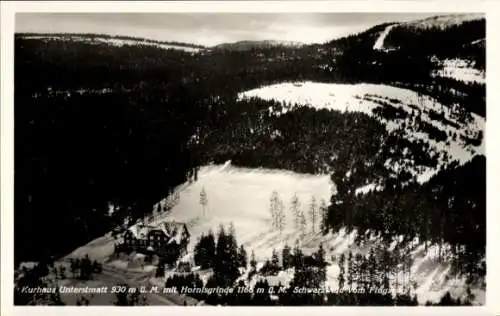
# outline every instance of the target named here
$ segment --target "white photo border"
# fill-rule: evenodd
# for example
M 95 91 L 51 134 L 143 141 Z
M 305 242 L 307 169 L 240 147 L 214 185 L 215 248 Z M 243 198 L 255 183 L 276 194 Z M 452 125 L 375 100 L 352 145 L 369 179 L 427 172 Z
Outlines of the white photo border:
M 499 66 L 500 46 L 498 32 L 500 28 L 500 5 L 495 1 L 461 1 L 457 0 L 445 1 L 381 1 L 377 0 L 355 1 L 337 1 L 168 1 L 72 1 L 1 1 L 1 8 L 1 126 L 1 199 L 1 316 L 20 315 L 118 315 L 156 315 L 175 314 L 204 315 L 235 315 L 244 316 L 259 313 L 290 316 L 312 313 L 319 316 L 336 314 L 349 315 L 373 315 L 374 313 L 384 315 L 419 315 L 423 314 L 450 315 L 500 315 L 500 256 L 494 251 L 498 249 L 500 216 L 495 206 L 499 205 L 496 180 L 500 174 L 499 155 L 500 151 L 494 147 L 494 135 L 500 135 L 500 126 L 499 122 L 500 102 L 499 91 L 496 87 L 499 81 Z M 473 12 L 486 13 L 487 29 L 487 102 L 486 147 L 487 157 L 487 278 L 486 304 L 481 307 L 272 307 L 178 307 L 150 306 L 138 308 L 108 307 L 13 307 L 13 231 L 14 137 L 13 93 L 14 75 L 13 58 L 15 23 L 15 14 L 24 12 L 173 12 L 225 12 L 229 13 L 244 12 L 250 13 L 279 12 L 432 12 L 440 13 Z

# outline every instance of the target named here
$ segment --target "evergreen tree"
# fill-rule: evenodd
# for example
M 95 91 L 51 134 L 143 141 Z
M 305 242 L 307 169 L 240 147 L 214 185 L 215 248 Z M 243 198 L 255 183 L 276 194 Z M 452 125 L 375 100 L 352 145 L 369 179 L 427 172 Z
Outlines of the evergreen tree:
M 227 260 L 226 260 L 225 256 L 227 256 L 228 242 L 226 234 L 223 225 L 220 225 L 218 234 L 217 238 L 215 258 L 214 267 L 215 277 L 218 279 L 224 276 L 225 265 Z
M 320 228 L 322 233 L 325 234 L 328 232 L 328 217 L 327 215 L 328 209 L 326 205 L 326 201 L 323 199 L 321 199 L 320 206 L 319 205 L 320 215 Z
M 204 187 L 203 187 L 200 193 L 200 198 L 199 202 L 202 207 L 203 215 L 204 217 L 206 214 L 206 208 L 208 204 L 208 196 L 206 192 Z
M 355 269 L 353 260 L 353 256 L 352 252 L 350 252 L 348 253 L 347 262 L 347 283 L 349 287 L 352 287 L 353 285 Z
M 374 287 L 378 287 L 377 280 L 377 264 L 375 255 L 374 250 L 375 249 L 371 248 L 369 253 L 368 260 L 368 286 L 369 288 Z
M 282 264 L 284 269 L 288 269 L 288 268 L 292 267 L 293 263 L 293 257 L 291 253 L 291 249 L 288 244 L 285 244 L 285 245 L 282 251 Z
M 216 248 L 215 237 L 213 231 L 210 229 L 206 238 L 205 251 L 206 260 L 207 264 L 207 267 L 213 267 L 215 263 L 216 255 Z
M 222 225 L 220 227 L 216 249 L 216 263 L 214 267 L 214 273 L 216 278 L 222 285 L 227 286 L 233 283 L 239 275 L 238 266 L 238 250 L 234 233 L 234 226 L 231 224 L 228 235 L 226 234 Z
M 345 277 L 345 256 L 343 252 L 340 256 L 339 261 L 339 274 L 338 279 L 339 285 L 339 289 L 341 289 L 344 287 Z
M 253 270 L 256 270 L 256 266 L 257 264 L 254 251 L 252 250 L 250 262 L 250 266 L 251 266 Z
M 322 243 L 320 243 L 318 250 L 314 255 L 314 258 L 318 266 L 318 272 L 317 276 L 320 283 L 322 283 L 326 281 L 326 270 L 327 264 L 325 258 L 325 252 Z
M 281 199 L 278 199 L 277 205 L 276 216 L 277 224 L 277 228 L 280 232 L 280 234 L 282 233 L 285 227 L 286 221 L 283 203 Z
M 299 227 L 302 235 L 305 234 L 307 223 L 306 218 L 303 211 L 301 210 L 300 209 L 299 216 Z
M 313 196 L 312 195 L 309 207 L 309 215 L 311 222 L 311 226 L 313 234 L 316 230 L 318 215 L 317 205 L 316 198 Z
M 271 215 L 271 224 L 273 228 L 274 229 L 278 228 L 279 214 L 278 216 L 279 208 L 279 196 L 277 191 L 273 191 L 270 200 L 269 211 Z
M 300 202 L 298 197 L 296 193 L 295 193 L 292 198 L 290 204 L 290 209 L 292 214 L 294 218 L 295 228 L 298 229 L 300 228 Z
M 205 237 L 203 233 L 202 233 L 194 247 L 194 260 L 195 264 L 203 267 L 204 260 L 205 256 L 204 250 L 205 250 L 203 244 L 205 240 Z
M 293 258 L 294 262 L 293 263 L 295 268 L 298 269 L 303 268 L 304 266 L 304 256 L 302 250 L 300 249 L 298 241 L 297 241 L 294 248 L 293 254 Z
M 238 261 L 239 267 L 242 267 L 246 268 L 247 266 L 247 254 L 245 249 L 243 245 L 244 244 L 241 244 L 238 253 Z
M 271 264 L 272 266 L 276 271 L 279 270 L 280 265 L 279 262 L 279 257 L 277 251 L 274 249 L 273 248 L 271 259 Z

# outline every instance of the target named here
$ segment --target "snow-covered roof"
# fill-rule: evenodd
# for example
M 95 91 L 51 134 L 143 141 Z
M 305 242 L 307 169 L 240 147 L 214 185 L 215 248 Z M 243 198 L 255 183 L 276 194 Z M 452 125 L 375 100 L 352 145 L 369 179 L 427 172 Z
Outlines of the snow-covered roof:
M 151 230 L 155 229 L 155 227 L 153 226 L 144 226 L 140 224 L 138 224 L 131 226 L 129 229 L 129 231 L 131 231 L 135 238 L 139 239 L 147 237 L 147 236 Z
M 145 258 L 145 255 L 140 253 L 137 253 L 134 257 L 134 259 L 139 260 L 141 260 Z
M 19 270 L 23 270 L 21 269 L 25 268 L 29 270 L 34 268 L 38 263 L 36 262 L 21 262 L 19 266 Z

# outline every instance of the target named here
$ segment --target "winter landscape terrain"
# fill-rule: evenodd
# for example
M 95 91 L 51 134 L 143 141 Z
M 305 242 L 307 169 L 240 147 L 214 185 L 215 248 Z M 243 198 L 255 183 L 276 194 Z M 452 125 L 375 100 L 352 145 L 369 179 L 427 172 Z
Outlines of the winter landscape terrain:
M 244 41 L 207 47 L 191 44 L 92 34 L 17 34 L 16 39 L 16 148 L 15 227 L 16 277 L 15 304 L 20 305 L 372 305 L 483 305 L 485 293 L 485 118 L 484 17 L 473 14 L 441 16 L 408 22 L 393 22 L 325 43 L 306 45 L 281 41 Z M 186 250 L 173 254 L 162 248 L 140 251 L 127 245 L 127 232 L 161 226 L 164 222 L 184 223 L 190 235 Z M 174 292 L 75 294 L 22 292 L 23 287 L 113 287 L 117 286 L 177 288 Z M 233 295 L 217 293 L 178 293 L 183 286 L 194 288 L 246 288 L 252 291 Z M 27 244 L 26 234 L 42 231 L 47 232 L 35 247 Z M 257 290 L 286 287 L 282 294 Z M 296 293 L 293 289 L 300 288 L 324 292 Z M 44 78 L 32 75 L 43 70 Z M 28 215 L 34 220 L 28 223 L 23 220 Z

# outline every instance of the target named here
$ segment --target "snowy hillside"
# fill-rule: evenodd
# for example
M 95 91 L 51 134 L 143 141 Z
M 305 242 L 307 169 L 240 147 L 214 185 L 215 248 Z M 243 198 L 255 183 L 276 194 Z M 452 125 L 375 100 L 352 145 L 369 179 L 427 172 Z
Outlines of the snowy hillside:
M 22 37 L 26 39 L 55 40 L 66 41 L 81 42 L 91 44 L 100 44 L 102 43 L 119 47 L 128 45 L 129 46 L 149 46 L 164 49 L 169 49 L 180 50 L 193 53 L 200 52 L 201 48 L 188 45 L 189 44 L 184 45 L 172 44 L 163 42 L 153 41 L 145 39 L 139 39 L 102 36 L 93 36 L 65 34 L 63 35 L 56 34 L 52 35 L 48 34 L 42 35 L 22 35 Z
M 454 14 L 450 15 L 446 15 L 436 16 L 428 18 L 412 21 L 404 22 L 388 25 L 380 35 L 376 41 L 374 45 L 373 49 L 378 50 L 385 50 L 389 48 L 384 47 L 384 40 L 395 27 L 401 28 L 405 28 L 413 30 L 439 29 L 443 30 L 452 26 L 460 25 L 465 22 L 484 19 L 484 14 Z
M 374 115 L 374 110 L 386 108 L 395 108 L 405 112 L 405 118 L 399 119 L 387 119 L 377 116 L 380 121 L 384 122 L 388 131 L 403 130 L 405 137 L 411 140 L 419 139 L 429 143 L 435 152 L 441 157 L 439 167 L 434 170 L 414 170 L 420 182 L 428 180 L 441 166 L 445 165 L 444 156 L 449 156 L 451 161 L 455 160 L 461 163 L 468 161 L 476 154 L 484 152 L 484 142 L 477 146 L 468 144 L 466 139 L 478 137 L 485 126 L 485 121 L 482 117 L 472 114 L 470 121 L 462 122 L 455 112 L 440 104 L 434 99 L 428 96 L 422 95 L 410 90 L 386 85 L 364 84 L 348 84 L 303 82 L 301 83 L 284 83 L 272 85 L 244 92 L 239 95 L 240 98 L 257 97 L 268 100 L 275 100 L 296 106 L 304 106 L 337 110 L 342 111 L 356 111 Z M 446 137 L 442 139 L 436 139 L 424 131 L 420 130 L 417 126 L 416 120 L 427 123 L 445 133 Z M 391 168 L 398 168 L 393 164 Z M 434 119 L 441 116 L 440 120 Z
M 237 168 L 228 163 L 224 165 L 205 166 L 200 170 L 198 182 L 184 184 L 177 189 L 178 202 L 170 212 L 161 214 L 151 221 L 153 225 L 164 220 L 175 220 L 187 223 L 191 236 L 191 241 L 188 247 L 189 254 L 181 260 L 191 260 L 192 252 L 198 237 L 210 230 L 217 232 L 220 224 L 227 228 L 230 223 L 234 224 L 237 242 L 244 245 L 249 252 L 254 251 L 260 267 L 271 256 L 273 248 L 280 251 L 285 244 L 293 246 L 297 242 L 306 254 L 316 251 L 321 243 L 325 249 L 328 265 L 326 285 L 333 289 L 338 287 L 337 279 L 339 268 L 335 258 L 341 254 L 347 255 L 349 251 L 366 255 L 372 246 L 377 246 L 378 240 L 373 237 L 363 246 L 355 245 L 356 232 L 347 235 L 343 230 L 337 233 L 324 236 L 308 223 L 305 234 L 293 227 L 293 217 L 289 206 L 292 195 L 297 194 L 302 208 L 306 211 L 313 195 L 318 201 L 322 199 L 327 201 L 334 187 L 327 176 L 304 175 L 285 171 Z M 464 295 L 465 281 L 461 277 L 450 275 L 450 266 L 446 263 L 435 263 L 436 249 L 432 246 L 426 253 L 416 238 L 411 253 L 412 261 L 411 274 L 416 284 L 414 291 L 418 294 L 421 305 L 428 301 L 437 301 L 447 291 L 458 297 Z M 76 250 L 70 255 L 77 257 L 89 254 L 91 258 L 105 259 L 112 255 L 114 240 L 110 237 L 103 237 Z M 285 206 L 286 229 L 281 233 L 272 228 L 269 207 L 270 196 L 273 190 L 277 191 Z M 287 284 L 293 276 L 293 270 L 280 272 L 275 276 L 266 277 L 271 284 Z M 205 188 L 208 198 L 208 206 L 205 216 L 199 203 L 200 191 Z M 109 264 L 126 270 L 128 266 L 125 262 L 116 261 Z M 484 293 L 478 290 L 473 290 L 477 300 L 482 302 Z M 258 275 L 248 281 L 251 286 L 260 277 Z M 395 240 L 391 246 L 391 250 L 397 245 Z M 403 280 L 404 276 L 400 274 L 399 281 Z M 159 203 L 166 203 L 165 199 Z
M 438 70 L 431 75 L 455 79 L 466 82 L 485 83 L 485 72 L 482 66 L 478 67 L 474 61 L 484 53 L 485 33 L 485 14 L 453 14 L 432 17 L 424 19 L 392 24 L 385 27 L 373 44 L 373 50 L 386 52 L 403 49 L 407 52 L 421 51 L 430 56 L 438 52 L 445 54 L 435 61 Z

